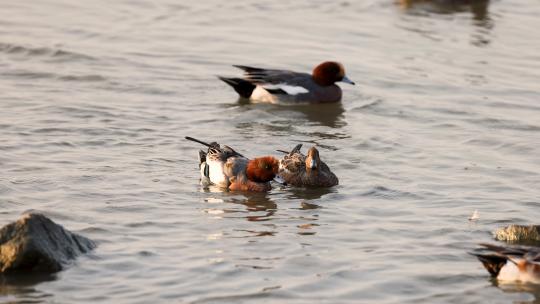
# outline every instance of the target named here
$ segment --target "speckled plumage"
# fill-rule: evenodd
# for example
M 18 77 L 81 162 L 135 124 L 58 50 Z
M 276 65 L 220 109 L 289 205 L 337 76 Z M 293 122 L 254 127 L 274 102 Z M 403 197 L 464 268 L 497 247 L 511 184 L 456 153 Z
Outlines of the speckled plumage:
M 280 161 L 278 176 L 282 178 L 289 185 L 300 187 L 331 187 L 336 185 L 340 182 L 336 176 L 323 161 L 321 161 L 317 150 L 314 146 L 308 150 L 308 155 L 304 155 L 299 151 L 303 145 L 299 144 L 290 152 L 283 157 Z M 310 168 L 310 163 L 315 166 L 314 168 Z

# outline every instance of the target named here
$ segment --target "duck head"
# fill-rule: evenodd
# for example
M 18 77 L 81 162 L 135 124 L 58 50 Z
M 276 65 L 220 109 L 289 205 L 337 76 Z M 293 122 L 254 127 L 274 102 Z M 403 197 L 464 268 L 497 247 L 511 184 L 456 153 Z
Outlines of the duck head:
M 305 161 L 306 169 L 309 171 L 314 170 L 318 170 L 320 167 L 321 160 L 320 159 L 318 150 L 314 147 L 312 147 L 307 151 L 307 156 Z
M 268 182 L 274 179 L 279 169 L 279 161 L 275 158 L 270 156 L 266 156 L 253 159 L 249 161 L 246 170 L 246 174 L 249 180 L 256 182 Z
M 324 86 L 328 86 L 332 85 L 336 82 L 343 82 L 348 83 L 354 85 L 355 83 L 345 76 L 345 71 L 343 66 L 340 62 L 328 61 L 322 63 L 315 67 L 312 73 L 312 77 L 315 82 L 319 85 Z

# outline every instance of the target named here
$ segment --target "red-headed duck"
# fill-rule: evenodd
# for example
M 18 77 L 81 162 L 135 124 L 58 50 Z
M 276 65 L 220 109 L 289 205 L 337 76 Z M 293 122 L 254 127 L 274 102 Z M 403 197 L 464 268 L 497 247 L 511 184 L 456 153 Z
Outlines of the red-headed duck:
M 207 152 L 200 150 L 199 154 L 201 178 L 209 183 L 234 191 L 253 191 L 262 192 L 271 190 L 270 181 L 274 179 L 278 171 L 279 165 L 278 160 L 270 156 L 255 158 L 250 160 L 226 145 L 220 146 L 216 141 L 209 144 L 191 137 L 184 137 L 187 139 L 204 145 L 208 147 Z
M 481 261 L 488 272 L 499 281 L 506 282 L 516 282 L 540 284 L 540 247 L 522 246 L 501 246 L 489 244 L 480 244 L 481 247 L 470 253 L 475 256 Z
M 312 147 L 308 150 L 307 155 L 303 155 L 300 151 L 302 144 L 299 144 L 290 152 L 285 155 L 279 162 L 279 171 L 277 177 L 282 180 L 287 184 L 299 187 L 331 187 L 337 185 L 339 182 L 338 178 L 331 171 L 327 165 L 320 159 L 318 150 L 314 147 Z
M 355 85 L 345 74 L 344 66 L 340 63 L 331 61 L 327 61 L 320 64 L 314 68 L 312 74 L 296 72 L 287 70 L 267 69 L 238 65 L 233 66 L 244 71 L 244 78 L 229 78 L 218 76 L 223 81 L 233 87 L 236 92 L 243 98 L 249 99 L 254 102 L 279 103 L 288 103 L 292 104 L 303 103 L 329 103 L 341 101 L 342 93 L 341 88 L 334 83 L 339 82 L 343 82 Z

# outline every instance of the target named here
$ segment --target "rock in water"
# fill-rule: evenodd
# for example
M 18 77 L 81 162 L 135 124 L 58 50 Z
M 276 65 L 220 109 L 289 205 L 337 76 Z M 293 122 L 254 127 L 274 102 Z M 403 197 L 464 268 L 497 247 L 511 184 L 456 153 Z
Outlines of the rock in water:
M 62 270 L 68 263 L 79 255 L 90 251 L 96 246 L 94 242 L 84 237 L 68 231 L 45 216 L 38 213 L 29 213 L 24 215 L 18 220 L 5 226 L 0 229 L 0 273 L 29 272 L 56 272 Z
M 494 233 L 496 239 L 502 241 L 521 243 L 531 243 L 540 242 L 540 225 L 532 225 L 528 226 L 520 225 L 510 225 L 499 229 Z

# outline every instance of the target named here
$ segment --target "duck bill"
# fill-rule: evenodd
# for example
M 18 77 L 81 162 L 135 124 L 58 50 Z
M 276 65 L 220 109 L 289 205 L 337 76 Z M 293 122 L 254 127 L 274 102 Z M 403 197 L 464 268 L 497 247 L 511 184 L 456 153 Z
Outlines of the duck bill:
M 315 169 L 317 168 L 317 164 L 314 159 L 310 159 L 308 163 L 308 167 L 311 169 Z
M 353 85 L 355 85 L 355 83 L 346 76 L 345 75 L 341 81 L 342 82 L 347 83 Z

